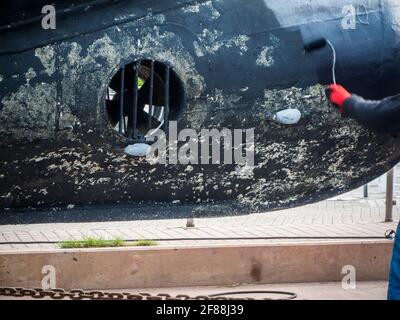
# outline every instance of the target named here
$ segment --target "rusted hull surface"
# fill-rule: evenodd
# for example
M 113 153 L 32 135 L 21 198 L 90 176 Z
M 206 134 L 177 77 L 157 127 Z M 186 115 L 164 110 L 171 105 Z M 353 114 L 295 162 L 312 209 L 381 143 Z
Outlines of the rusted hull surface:
M 355 92 L 370 98 L 377 98 L 400 91 L 400 82 L 392 80 L 400 74 L 399 38 L 400 6 L 394 1 L 371 1 L 368 11 L 368 24 L 359 25 L 353 30 L 342 30 L 341 25 L 341 0 L 334 4 L 327 1 L 288 1 L 284 4 L 277 1 L 257 0 L 249 2 L 236 0 L 194 1 L 120 1 L 107 5 L 102 4 L 76 14 L 79 19 L 66 15 L 60 20 L 56 31 L 49 31 L 30 25 L 1 31 L 0 64 L 0 208 L 43 208 L 53 206 L 129 203 L 146 204 L 161 208 L 180 203 L 199 215 L 228 214 L 261 211 L 294 206 L 316 201 L 348 191 L 384 173 L 400 159 L 400 141 L 397 137 L 373 134 L 350 120 L 342 120 L 326 101 L 324 85 L 330 82 L 331 55 L 328 50 L 307 54 L 303 50 L 304 43 L 316 37 L 325 36 L 335 43 L 338 54 L 337 79 Z M 126 64 L 138 59 L 155 59 L 170 65 L 182 80 L 187 98 L 183 111 L 177 120 L 179 129 L 255 129 L 255 166 L 253 175 L 244 174 L 237 165 L 151 165 L 144 159 L 129 158 L 123 151 L 126 143 L 108 124 L 104 103 L 106 87 L 121 64 Z M 304 117 L 297 126 L 283 126 L 269 122 L 268 117 L 278 111 L 290 107 L 299 109 Z M 18 36 L 27 41 L 17 42 Z M 172 209 L 168 217 L 175 216 Z

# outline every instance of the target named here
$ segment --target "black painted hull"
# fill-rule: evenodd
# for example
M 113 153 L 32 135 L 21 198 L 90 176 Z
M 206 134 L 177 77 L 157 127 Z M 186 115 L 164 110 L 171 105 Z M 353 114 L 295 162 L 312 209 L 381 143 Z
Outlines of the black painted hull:
M 332 40 L 338 53 L 337 80 L 354 92 L 375 99 L 400 92 L 400 59 L 400 5 L 394 0 L 370 1 L 367 15 L 363 14 L 355 29 L 344 30 L 341 26 L 343 1 L 297 1 L 241 0 L 189 1 L 173 1 L 154 0 L 106 2 L 64 14 L 57 20 L 57 30 L 42 30 L 39 20 L 9 28 L 1 28 L 0 36 L 0 208 L 40 208 L 54 206 L 127 203 L 146 204 L 166 212 L 164 217 L 173 217 L 178 201 L 194 215 L 230 214 L 263 211 L 300 205 L 324 199 L 355 188 L 387 171 L 400 160 L 400 140 L 395 137 L 371 133 L 351 120 L 342 120 L 325 99 L 324 86 L 331 81 L 331 53 L 326 49 L 306 55 L 303 43 L 322 36 Z M 182 80 L 187 98 L 182 112 L 177 119 L 179 128 L 255 129 L 255 167 L 253 176 L 239 175 L 236 165 L 194 165 L 189 168 L 184 165 L 150 165 L 143 159 L 128 158 L 123 152 L 126 142 L 109 125 L 105 111 L 104 98 L 107 85 L 121 64 L 126 64 L 139 59 L 155 59 L 170 65 Z M 290 107 L 298 108 L 304 116 L 296 126 L 283 126 L 266 121 L 271 114 Z

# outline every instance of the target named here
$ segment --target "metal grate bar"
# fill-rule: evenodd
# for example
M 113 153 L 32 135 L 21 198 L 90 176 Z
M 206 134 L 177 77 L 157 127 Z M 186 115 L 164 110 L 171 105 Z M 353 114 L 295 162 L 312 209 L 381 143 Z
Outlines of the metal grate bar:
M 154 60 L 151 60 L 150 73 L 150 83 L 149 102 L 149 109 L 147 125 L 148 130 L 151 130 L 152 121 L 152 117 L 154 112 L 153 105 L 153 100 L 154 82 Z
M 125 82 L 125 68 L 124 65 L 121 69 L 120 91 L 120 97 L 119 116 L 119 133 L 122 134 L 123 130 L 124 121 L 125 121 L 123 113 L 124 113 L 124 102 Z
M 134 72 L 133 93 L 133 105 L 131 122 L 132 128 L 132 135 L 131 137 L 135 140 L 138 138 L 137 133 L 137 121 L 138 101 L 138 88 L 139 70 L 141 65 L 141 61 L 139 60 L 134 63 Z
M 154 128 L 160 128 L 165 131 L 169 129 L 169 120 L 173 110 L 170 105 L 174 97 L 170 95 L 175 90 L 175 86 L 171 88 L 171 85 L 175 85 L 175 74 L 169 66 L 152 59 L 141 59 L 121 67 L 117 79 L 113 78 L 106 92 L 107 110 L 115 130 L 126 137 L 131 143 L 144 142 L 147 133 Z M 143 80 L 145 83 L 143 88 L 139 87 L 139 82 Z
M 168 129 L 169 116 L 170 108 L 169 104 L 170 96 L 169 98 L 170 84 L 170 67 L 168 66 L 166 66 L 165 71 L 165 75 L 164 94 L 164 129 L 165 133 Z

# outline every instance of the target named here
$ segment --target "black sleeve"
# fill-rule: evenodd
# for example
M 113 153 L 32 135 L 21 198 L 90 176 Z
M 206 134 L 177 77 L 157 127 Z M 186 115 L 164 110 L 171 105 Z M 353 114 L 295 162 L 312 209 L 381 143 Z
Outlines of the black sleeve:
M 345 117 L 349 117 L 356 120 L 367 128 L 377 132 L 394 133 L 400 132 L 400 95 L 393 96 L 380 101 L 376 101 L 366 100 L 356 95 L 353 95 L 346 100 L 343 106 L 343 114 Z

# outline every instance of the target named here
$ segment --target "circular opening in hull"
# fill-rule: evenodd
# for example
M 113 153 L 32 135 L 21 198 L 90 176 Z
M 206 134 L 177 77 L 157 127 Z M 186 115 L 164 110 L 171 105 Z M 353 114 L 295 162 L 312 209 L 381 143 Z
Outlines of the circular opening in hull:
M 185 95 L 183 85 L 180 79 L 173 69 L 164 63 L 152 60 L 139 60 L 121 67 L 111 80 L 107 90 L 105 99 L 108 118 L 111 125 L 116 131 L 130 140 L 140 142 L 144 142 L 149 131 L 155 129 L 162 129 L 167 128 L 168 121 L 177 119 L 184 106 L 185 100 Z

